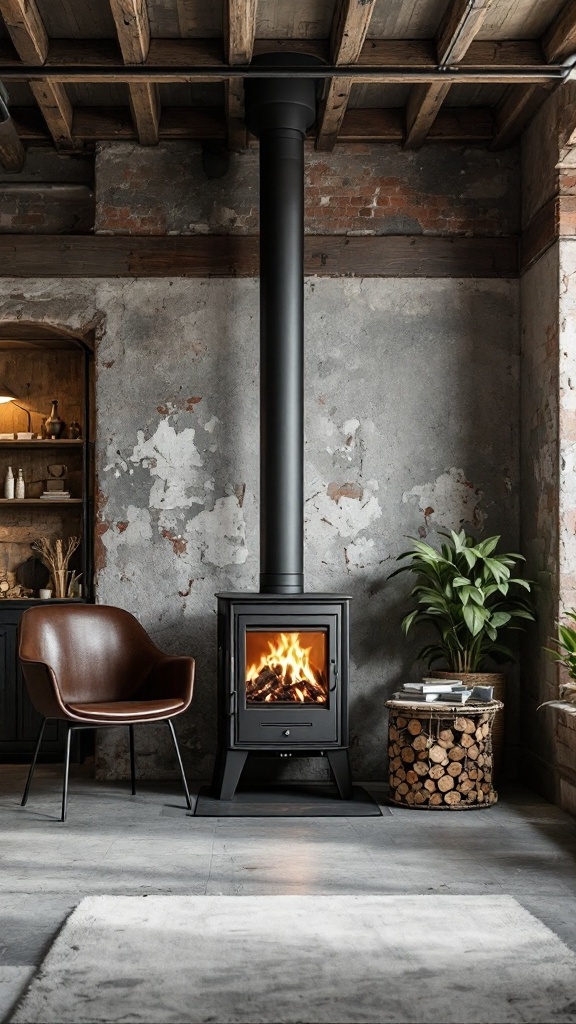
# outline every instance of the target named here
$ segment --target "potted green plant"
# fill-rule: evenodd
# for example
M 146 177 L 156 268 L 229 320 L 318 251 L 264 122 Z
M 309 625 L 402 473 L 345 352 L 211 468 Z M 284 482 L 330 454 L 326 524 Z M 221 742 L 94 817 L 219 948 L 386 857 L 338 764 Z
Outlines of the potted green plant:
M 576 704 L 576 628 L 568 622 L 557 624 L 558 637 L 550 641 L 555 644 L 555 648 L 544 648 L 554 659 L 559 664 L 565 669 L 570 681 L 561 681 L 559 687 L 559 695 L 556 701 L 564 701 L 569 703 Z M 565 614 L 566 618 L 576 624 L 576 609 L 570 609 Z M 540 707 L 556 703 L 554 700 L 543 702 Z
M 408 563 L 393 572 L 389 578 L 406 571 L 416 575 L 416 583 L 410 594 L 415 606 L 403 619 L 402 628 L 406 635 L 416 626 L 432 627 L 436 635 L 418 651 L 418 658 L 423 660 L 438 678 L 456 677 L 471 685 L 484 684 L 493 686 L 495 698 L 505 700 L 505 673 L 491 671 L 490 662 L 514 661 L 514 651 L 502 640 L 509 631 L 525 628 L 525 621 L 535 619 L 529 604 L 530 582 L 511 574 L 517 563 L 525 560 L 521 555 L 495 552 L 501 537 L 495 536 L 478 541 L 463 531 L 440 534 L 446 540 L 438 550 L 423 541 L 412 538 L 413 547 L 399 556 L 398 560 L 409 559 Z M 503 743 L 503 713 L 498 714 L 493 733 L 495 760 L 500 760 Z

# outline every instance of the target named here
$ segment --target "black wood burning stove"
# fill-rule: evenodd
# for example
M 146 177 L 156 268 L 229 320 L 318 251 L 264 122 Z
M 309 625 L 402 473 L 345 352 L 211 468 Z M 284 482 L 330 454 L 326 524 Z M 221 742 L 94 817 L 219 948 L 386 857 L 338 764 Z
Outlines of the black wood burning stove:
M 316 85 L 314 79 L 269 78 L 246 82 L 246 108 L 250 130 L 260 138 L 260 441 L 261 445 L 260 518 L 260 592 L 218 594 L 219 747 L 214 782 L 215 795 L 221 799 L 232 799 L 249 752 L 281 756 L 327 755 L 341 798 L 351 798 L 352 788 L 347 749 L 348 733 L 349 597 L 342 595 L 313 594 L 303 592 L 304 323 L 303 318 L 304 138 L 316 114 Z M 318 59 L 298 54 L 272 54 L 254 60 L 270 67 L 318 66 Z

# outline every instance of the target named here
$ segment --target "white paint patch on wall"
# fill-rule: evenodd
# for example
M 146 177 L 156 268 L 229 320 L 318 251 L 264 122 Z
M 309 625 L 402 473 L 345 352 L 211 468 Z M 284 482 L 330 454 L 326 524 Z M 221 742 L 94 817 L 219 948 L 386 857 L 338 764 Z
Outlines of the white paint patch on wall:
M 205 510 L 186 524 L 186 539 L 190 538 L 192 544 L 198 547 L 201 561 L 222 568 L 227 566 L 244 564 L 249 556 L 246 544 L 246 526 L 243 511 L 234 495 L 217 499 L 211 511 Z
M 189 494 L 189 488 L 199 482 L 193 467 L 199 467 L 203 464 L 201 456 L 194 443 L 195 428 L 186 428 L 178 434 L 166 418 L 160 421 L 154 434 L 147 440 L 142 430 L 137 432 L 138 442 L 130 456 L 130 461 L 148 468 L 152 476 L 156 477 L 150 492 L 149 504 L 152 509 L 170 509 L 191 507 L 196 504 L 204 504 L 204 495 Z
M 377 558 L 374 541 L 358 536 L 371 527 L 382 515 L 382 509 L 370 486 L 366 485 L 361 492 L 361 498 L 342 496 L 336 500 L 328 494 L 328 481 L 318 479 L 311 484 L 312 495 L 305 503 L 305 528 L 308 545 L 315 547 L 321 553 L 321 559 L 330 564 L 334 559 L 334 551 L 340 549 L 345 557 L 348 569 L 365 566 L 381 559 L 381 552 Z M 342 547 L 342 540 L 350 542 Z
M 403 503 L 413 503 L 417 498 L 418 506 L 423 514 L 426 526 L 432 524 L 447 529 L 458 529 L 464 524 L 471 524 L 479 528 L 483 526 L 487 516 L 479 508 L 484 493 L 468 480 L 464 469 L 453 468 L 437 477 L 435 481 L 414 486 L 410 491 L 404 492 L 402 497 Z

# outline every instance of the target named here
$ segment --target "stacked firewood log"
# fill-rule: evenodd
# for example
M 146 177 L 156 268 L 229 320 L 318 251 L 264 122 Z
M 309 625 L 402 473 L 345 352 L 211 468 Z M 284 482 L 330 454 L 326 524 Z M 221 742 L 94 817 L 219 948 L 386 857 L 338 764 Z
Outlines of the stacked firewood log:
M 494 711 L 480 711 L 450 714 L 441 717 L 439 712 L 408 717 L 409 712 L 398 713 L 396 709 L 391 709 L 389 727 L 389 766 L 390 796 L 394 803 L 426 809 L 462 809 L 474 806 L 488 806 L 496 802 L 497 796 L 492 784 L 493 759 L 491 737 L 491 728 Z

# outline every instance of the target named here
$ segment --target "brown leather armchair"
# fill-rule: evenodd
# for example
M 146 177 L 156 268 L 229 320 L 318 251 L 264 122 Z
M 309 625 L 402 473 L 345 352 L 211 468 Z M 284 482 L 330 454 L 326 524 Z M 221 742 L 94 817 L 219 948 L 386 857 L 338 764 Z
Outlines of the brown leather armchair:
M 65 754 L 61 821 L 66 819 L 71 734 L 75 729 L 108 727 L 123 725 L 129 727 L 132 794 L 135 794 L 134 724 L 166 721 L 172 735 L 185 792 L 187 807 L 191 809 L 191 801 L 172 719 L 186 711 L 192 700 L 195 663 L 191 657 L 167 656 L 160 651 L 134 616 L 119 608 L 101 605 L 59 605 L 32 606 L 22 614 L 19 626 L 19 656 L 28 692 L 33 705 L 43 718 L 21 805 L 26 804 L 47 719 L 60 719 L 68 724 Z

